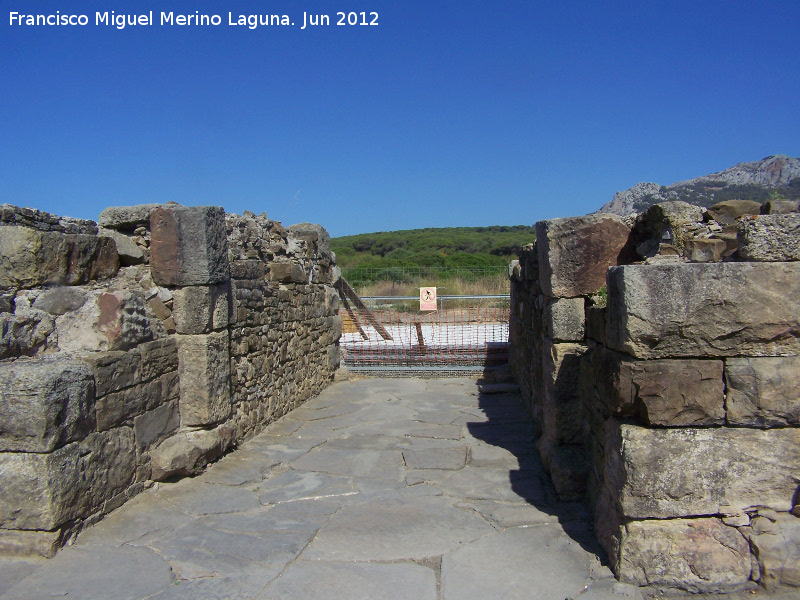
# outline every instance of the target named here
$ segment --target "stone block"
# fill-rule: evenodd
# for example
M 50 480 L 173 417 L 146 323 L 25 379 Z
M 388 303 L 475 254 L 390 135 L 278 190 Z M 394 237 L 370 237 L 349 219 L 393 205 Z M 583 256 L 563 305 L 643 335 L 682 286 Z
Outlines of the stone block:
M 693 262 L 720 262 L 724 257 L 728 247 L 725 241 L 721 239 L 707 238 L 693 238 L 687 242 L 686 249 L 686 257 Z
M 136 351 L 111 351 L 86 355 L 81 358 L 90 368 L 94 376 L 97 396 L 102 396 L 136 384 L 140 381 L 139 372 L 141 365 L 141 354 Z
M 761 214 L 786 214 L 800 212 L 800 203 L 796 200 L 774 200 L 765 202 L 761 207 Z
M 586 350 L 585 346 L 572 343 L 553 343 L 546 339 L 543 345 L 542 365 L 544 376 L 542 395 L 544 427 L 543 437 L 558 444 L 580 444 L 582 440 L 582 428 L 583 420 L 581 412 L 580 387 L 581 357 Z
M 540 283 L 543 293 L 550 297 L 572 297 L 594 294 L 605 284 L 606 269 L 610 266 L 624 264 L 634 259 L 632 250 L 628 248 L 630 228 L 621 217 L 607 214 L 594 214 L 581 217 L 554 219 L 536 223 L 537 245 Z
M 725 378 L 727 389 L 727 418 L 729 424 L 762 427 L 779 427 L 800 425 L 800 356 L 777 357 L 728 358 L 725 362 Z
M 562 298 L 549 302 L 545 308 L 544 313 L 545 327 L 548 337 L 554 341 L 560 342 L 583 341 L 585 332 L 585 317 L 584 300 L 581 296 L 577 298 Z
M 179 336 L 178 346 L 180 383 L 180 404 L 181 422 L 183 426 L 192 426 L 207 425 L 219 422 L 229 416 L 231 409 L 229 336 L 227 331 L 208 334 Z
M 178 410 L 178 403 L 173 401 L 161 405 L 134 418 L 134 430 L 136 446 L 139 456 L 153 445 L 165 439 L 175 432 L 180 425 L 180 416 Z
M 39 310 L 27 308 L 22 308 L 17 310 L 16 314 L 4 313 L 0 314 L 0 359 L 7 358 L 14 358 L 22 356 L 33 356 L 46 348 L 50 336 L 55 330 L 55 320 L 48 314 Z
M 97 431 L 104 431 L 116 426 L 131 422 L 133 418 L 151 409 L 158 407 L 166 401 L 165 382 L 161 379 L 155 379 L 102 397 L 97 399 L 96 404 Z
M 648 429 L 608 419 L 606 428 L 604 476 L 606 486 L 619 505 L 624 517 L 635 519 L 658 519 L 705 515 L 740 513 L 753 507 L 766 507 L 789 512 L 800 480 L 800 428 L 763 430 L 739 428 L 685 429 Z
M 98 218 L 98 224 L 103 228 L 107 228 L 115 230 L 130 230 L 142 226 L 149 227 L 151 210 L 161 205 L 152 203 L 138 205 L 115 207 L 108 207 L 101 212 Z
M 307 223 L 294 224 L 288 228 L 289 235 L 288 238 L 290 247 L 293 239 L 301 240 L 305 242 L 307 246 L 312 252 L 307 256 L 316 258 L 325 257 L 330 257 L 331 253 L 330 244 L 330 236 L 322 225 Z
M 86 303 L 88 296 L 83 290 L 73 287 L 60 286 L 45 291 L 38 296 L 33 304 L 33 308 L 58 316 L 79 309 Z
M 106 500 L 125 490 L 132 480 L 135 469 L 134 435 L 130 428 L 119 428 L 112 431 L 90 434 L 84 440 L 68 444 L 48 454 L 12 452 L 0 454 L 0 529 L 54 530 L 69 521 L 85 518 L 100 508 Z
M 114 276 L 119 268 L 119 259 L 114 242 L 110 239 L 84 234 L 64 234 L 56 232 L 45 232 L 19 226 L 4 226 L 0 238 L 0 255 L 2 261 L 0 271 L 0 288 L 28 288 L 44 285 L 78 285 L 92 280 Z
M 657 426 L 687 426 L 720 425 L 725 423 L 725 403 L 722 360 L 674 359 L 634 360 L 627 356 L 598 346 L 591 354 L 587 368 L 591 369 L 591 380 L 595 382 L 599 398 L 610 413 L 615 416 L 636 418 L 646 425 Z
M 586 329 L 585 334 L 588 339 L 593 340 L 601 344 L 605 344 L 605 334 L 606 306 L 590 306 L 586 308 L 586 321 L 585 325 Z
M 800 261 L 800 213 L 763 215 L 742 219 L 739 223 L 738 235 L 739 247 L 739 257 L 745 260 L 763 262 Z
M 177 370 L 178 364 L 177 343 L 173 337 L 140 344 L 137 349 L 141 356 L 140 371 L 140 380 L 144 381 L 158 377 Z
M 145 262 L 145 255 L 143 250 L 128 236 L 112 229 L 100 228 L 98 235 L 103 237 L 110 238 L 114 241 L 121 265 L 128 266 L 140 264 Z
M 557 494 L 562 501 L 582 501 L 586 494 L 589 465 L 584 447 L 572 445 L 557 445 L 546 442 L 543 437 L 537 445 L 544 464 Z
M 756 201 L 746 200 L 729 200 L 720 202 L 708 208 L 707 211 L 708 215 L 723 226 L 734 224 L 741 217 L 748 215 L 757 215 L 761 213 L 762 205 Z
M 0 363 L 0 452 L 48 452 L 86 435 L 94 429 L 94 400 L 95 386 L 91 370 L 81 361 L 60 357 L 48 357 L 39 359 Z
M 706 593 L 732 591 L 744 586 L 751 577 L 751 559 L 748 541 L 736 528 L 727 526 L 715 518 L 634 521 L 623 526 L 620 537 L 619 562 L 616 570 L 620 581 L 645 586 L 680 589 L 696 593 Z
M 607 346 L 639 358 L 754 356 L 772 356 L 786 354 L 800 354 L 800 263 L 724 263 L 691 263 L 676 265 L 631 265 L 611 268 L 608 275 Z
M 800 587 L 800 518 L 788 513 L 774 513 L 769 517 L 759 516 L 754 519 L 751 524 L 750 542 L 759 565 L 761 574 L 760 584 L 772 592 L 780 585 Z
M 156 481 L 162 481 L 171 477 L 178 476 L 194 475 L 202 471 L 206 464 L 222 455 L 232 441 L 232 429 L 223 426 L 210 430 L 180 431 L 150 450 L 152 473 L 151 478 Z
M 35 557 L 52 558 L 64 542 L 63 530 L 47 531 L 24 530 L 4 529 L 0 528 L 0 557 Z
M 231 306 L 230 283 L 226 282 L 222 284 L 211 286 L 190 286 L 173 290 L 173 316 L 178 334 L 198 334 L 226 328 L 231 321 Z
M 307 283 L 308 277 L 306 272 L 301 264 L 294 262 L 278 262 L 270 264 L 270 281 L 282 283 Z
M 150 259 L 152 278 L 157 285 L 175 286 L 220 284 L 230 278 L 230 269 L 227 254 L 227 240 L 225 224 L 224 211 L 221 207 L 205 206 L 194 207 L 174 206 L 161 206 L 152 210 L 150 216 L 151 241 L 150 250 Z

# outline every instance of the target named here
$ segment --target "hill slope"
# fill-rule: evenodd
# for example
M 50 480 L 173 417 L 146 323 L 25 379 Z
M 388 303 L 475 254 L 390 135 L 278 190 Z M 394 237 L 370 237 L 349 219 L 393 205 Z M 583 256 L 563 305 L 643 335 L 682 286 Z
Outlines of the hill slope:
M 598 212 L 625 215 L 643 211 L 652 204 L 674 200 L 680 200 L 693 204 L 707 207 L 724 200 L 737 199 L 753 200 L 761 202 L 774 198 L 800 199 L 800 159 L 779 155 L 764 158 L 760 161 L 738 164 L 724 171 L 665 186 L 654 183 L 639 183 L 625 191 L 617 192 L 612 200 L 604 205 Z
M 331 247 L 337 257 L 337 262 L 343 270 L 354 267 L 435 266 L 458 266 L 462 267 L 507 266 L 509 261 L 517 255 L 521 247 L 535 239 L 534 227 L 528 226 L 507 226 L 433 228 L 371 233 L 331 238 Z

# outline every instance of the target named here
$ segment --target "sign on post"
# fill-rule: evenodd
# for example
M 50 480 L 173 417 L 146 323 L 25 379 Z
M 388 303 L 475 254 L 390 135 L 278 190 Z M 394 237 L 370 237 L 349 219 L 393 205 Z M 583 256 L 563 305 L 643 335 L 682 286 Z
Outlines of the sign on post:
M 424 287 L 420 289 L 420 311 L 433 311 L 437 310 L 436 287 Z

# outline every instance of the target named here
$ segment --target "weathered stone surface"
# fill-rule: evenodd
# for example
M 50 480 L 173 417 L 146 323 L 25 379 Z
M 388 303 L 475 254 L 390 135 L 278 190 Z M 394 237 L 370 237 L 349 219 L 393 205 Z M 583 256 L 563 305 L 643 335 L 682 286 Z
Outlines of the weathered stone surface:
M 230 321 L 231 311 L 230 282 L 212 286 L 190 286 L 173 290 L 173 314 L 178 334 L 194 334 L 205 333 L 227 327 Z
M 108 207 L 101 212 L 98 218 L 98 224 L 103 228 L 107 228 L 115 230 L 124 230 L 133 229 L 139 226 L 150 226 L 150 214 L 151 210 L 161 205 L 157 204 L 141 204 L 139 205 L 112 207 Z
M 753 519 L 750 540 L 755 555 L 758 560 L 761 574 L 760 584 L 771 591 L 781 585 L 800 587 L 800 518 L 788 513 L 773 513 L 770 517 L 760 516 Z
M 0 528 L 53 530 L 70 520 L 84 518 L 100 508 L 105 501 L 124 491 L 132 479 L 135 469 L 135 455 L 132 429 L 123 427 L 107 432 L 90 434 L 84 440 L 68 444 L 48 454 L 22 453 L 0 453 Z
M 796 200 L 772 200 L 764 203 L 761 208 L 761 214 L 785 214 L 797 212 L 800 212 L 800 203 Z
M 153 339 L 154 333 L 152 325 L 145 308 L 144 300 L 137 294 L 127 291 L 117 291 L 109 293 L 100 293 L 84 304 L 80 309 L 65 314 L 57 318 L 58 339 L 59 349 L 70 352 L 81 352 L 103 350 L 124 350 Z
M 55 329 L 54 319 L 48 314 L 36 309 L 24 308 L 17 310 L 16 314 L 0 313 L 0 358 L 15 358 L 21 356 L 32 356 L 45 349 L 48 343 L 48 339 Z
M 174 338 L 168 338 L 140 344 L 138 350 L 141 356 L 140 370 L 139 375 L 141 381 L 146 381 L 169 373 L 178 369 L 178 357 L 177 344 Z
M 753 429 L 647 429 L 609 419 L 606 424 L 605 459 L 605 484 L 617 501 L 624 517 L 637 519 L 668 518 L 736 512 L 758 506 L 787 511 L 791 509 L 794 495 L 800 482 L 800 429 L 776 429 L 764 431 Z
M 88 367 L 80 361 L 59 357 L 48 357 L 40 359 L 0 363 L 0 452 L 50 452 L 60 446 L 80 438 L 90 432 L 94 426 L 94 382 L 92 374 Z
M 800 263 L 717 263 L 670 265 L 635 265 L 615 267 L 608 271 L 609 295 L 607 314 L 607 342 L 609 346 L 639 358 L 751 356 L 771 356 L 783 354 L 800 354 Z
M 62 530 L 45 531 L 4 529 L 0 528 L 0 556 L 38 557 L 52 558 L 63 543 L 63 534 Z
M 151 211 L 150 222 L 151 233 L 150 258 L 153 279 L 157 285 L 179 286 L 217 284 L 225 281 L 231 277 L 227 254 L 227 241 L 225 225 L 224 211 L 221 207 L 205 206 L 195 207 L 173 206 L 160 206 Z
M 182 425 L 187 426 L 207 425 L 219 422 L 229 416 L 231 409 L 230 380 L 229 337 L 228 330 L 216 333 L 197 335 L 179 336 L 178 349 L 180 381 L 180 408 Z
M 725 362 L 725 377 L 727 388 L 727 418 L 729 424 L 765 427 L 776 427 L 800 424 L 800 356 L 777 357 L 728 358 Z
M 165 439 L 177 430 L 180 424 L 180 416 L 178 410 L 178 404 L 175 400 L 161 405 L 134 418 L 134 432 L 137 451 L 140 455 L 154 445 Z
M 84 234 L 63 234 L 55 232 L 43 232 L 21 226 L 4 226 L 0 238 L 0 288 L 27 288 L 43 285 L 61 284 L 74 285 L 85 283 L 92 280 L 114 276 L 119 267 L 119 260 L 114 242 L 108 239 Z
M 606 306 L 591 306 L 586 308 L 586 317 L 585 332 L 586 338 L 597 342 L 603 344 L 605 343 L 606 317 Z
M 634 257 L 626 246 L 631 229 L 621 218 L 606 214 L 596 214 L 581 217 L 565 218 L 537 222 L 536 227 L 540 282 L 543 292 L 550 297 L 573 297 L 595 293 L 604 285 L 606 269 L 610 266 L 624 264 Z
M 685 426 L 718 425 L 725 423 L 725 401 L 723 379 L 723 361 L 717 360 L 664 359 L 639 361 L 602 347 L 596 347 L 592 352 L 587 367 L 591 369 L 590 379 L 596 386 L 599 397 L 611 414 L 620 417 L 636 417 L 645 424 L 659 426 Z
M 669 201 L 650 206 L 637 220 L 633 233 L 635 239 L 636 251 L 642 258 L 652 257 L 657 254 L 681 256 L 685 254 L 687 241 L 692 238 L 695 229 L 703 217 L 703 208 L 680 201 Z
M 59 286 L 45 291 L 37 297 L 33 304 L 33 308 L 44 311 L 52 315 L 61 315 L 71 311 L 77 310 L 83 306 L 87 300 L 87 294 L 79 288 Z
M 739 256 L 746 260 L 764 262 L 800 261 L 800 213 L 762 215 L 740 220 L 739 225 L 738 235 L 739 247 Z
M 575 341 L 580 341 L 584 340 L 585 326 L 584 300 L 581 296 L 577 298 L 561 298 L 547 304 L 544 311 L 544 317 L 547 334 L 551 340 L 560 342 Z
M 290 226 L 288 229 L 290 243 L 293 238 L 303 240 L 313 250 L 315 249 L 318 255 L 325 257 L 330 257 L 330 237 L 326 229 L 319 224 L 305 223 L 301 223 Z
M 306 283 L 308 280 L 308 275 L 300 264 L 293 262 L 283 262 L 279 263 L 274 263 L 270 265 L 270 280 L 282 283 Z
M 501 597 L 508 600 L 549 600 L 571 598 L 578 598 L 591 581 L 590 565 L 586 553 L 559 528 L 543 525 L 531 528 L 510 529 L 502 532 L 497 532 L 465 545 L 444 557 L 442 561 L 442 596 L 444 600 L 458 600 Z M 560 577 L 550 578 L 550 573 L 558 572 Z M 547 552 L 541 552 L 541 548 L 547 548 Z
M 177 587 L 173 584 L 175 577 L 168 563 L 150 548 L 134 546 L 123 546 L 111 552 L 106 548 L 71 548 L 47 563 L 47 569 L 36 571 L 13 587 L 5 596 L 3 600 L 41 600 L 54 597 L 77 598 L 84 600 L 98 600 L 112 597 L 116 600 L 137 600 L 154 597 L 158 591 Z M 108 573 L 114 573 L 113 580 L 109 580 Z
M 648 585 L 682 589 L 693 592 L 717 592 L 734 590 L 741 587 L 749 580 L 751 572 L 751 560 L 748 542 L 736 528 L 726 526 L 715 518 L 635 521 L 625 525 L 621 536 L 620 559 L 617 571 L 621 581 L 643 586 Z
M 716 262 L 721 261 L 724 257 L 728 247 L 725 241 L 721 239 L 707 238 L 693 238 L 687 242 L 686 249 L 686 256 L 693 262 Z
M 762 205 L 756 201 L 746 200 L 728 200 L 716 204 L 707 209 L 709 216 L 722 225 L 726 226 L 734 224 L 738 218 L 747 215 L 757 215 L 761 213 Z
M 86 355 L 80 358 L 88 365 L 95 377 L 96 391 L 98 397 L 133 385 L 139 382 L 139 371 L 141 367 L 141 356 L 139 352 L 133 351 L 126 352 L 122 351 L 112 351 Z
M 8 204 L 0 204 L 0 223 L 12 225 L 23 225 L 41 231 L 50 231 L 73 234 L 84 234 L 93 235 L 97 233 L 97 224 L 93 221 L 60 216 L 40 210 L 15 206 Z
M 156 481 L 161 481 L 176 475 L 190 475 L 199 473 L 207 463 L 219 457 L 225 451 L 232 441 L 230 428 L 220 427 L 211 430 L 181 431 L 162 442 L 156 447 L 150 450 L 152 473 L 151 478 Z
M 290 566 L 280 577 L 275 579 L 265 590 L 266 596 L 274 600 L 295 600 L 299 598 L 307 598 L 311 594 L 323 594 L 329 600 L 433 600 L 437 599 L 436 586 L 436 577 L 431 569 L 414 564 L 330 563 L 299 561 Z
M 145 258 L 144 251 L 128 236 L 112 229 L 100 228 L 98 235 L 100 236 L 110 238 L 114 240 L 121 264 L 124 266 L 136 265 L 145 262 Z
M 178 388 L 177 373 L 175 373 L 98 398 L 96 402 L 97 428 L 100 432 L 118 425 L 131 422 L 133 418 L 147 411 L 155 408 L 171 400 L 178 400 Z
M 577 444 L 582 442 L 582 417 L 580 403 L 580 387 L 581 357 L 586 350 L 585 345 L 570 343 L 555 343 L 545 340 L 542 358 L 544 378 L 542 393 L 544 432 L 542 439 L 554 443 Z
M 564 501 L 580 501 L 585 497 L 587 486 L 587 477 L 589 470 L 589 465 L 585 447 L 576 445 L 557 445 L 540 441 L 538 446 L 554 488 L 560 499 Z

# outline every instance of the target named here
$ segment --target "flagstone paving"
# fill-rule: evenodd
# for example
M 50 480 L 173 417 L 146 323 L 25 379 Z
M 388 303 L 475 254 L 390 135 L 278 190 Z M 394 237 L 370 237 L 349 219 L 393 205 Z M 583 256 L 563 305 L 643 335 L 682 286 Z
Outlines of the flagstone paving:
M 229 600 L 319 599 L 324 600 L 470 600 L 498 598 L 536 600 L 632 600 L 644 598 L 640 589 L 616 582 L 600 558 L 591 531 L 591 519 L 585 505 L 557 503 L 533 443 L 532 425 L 511 388 L 496 386 L 491 394 L 481 394 L 474 379 L 366 379 L 336 384 L 194 478 L 155 485 L 89 529 L 51 560 L 0 560 L 0 599 Z

